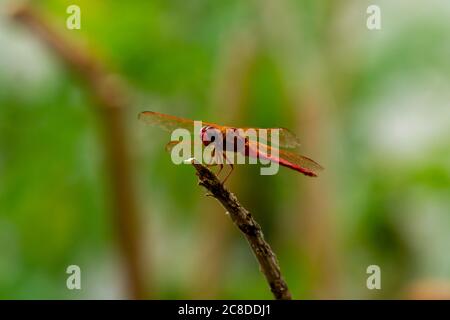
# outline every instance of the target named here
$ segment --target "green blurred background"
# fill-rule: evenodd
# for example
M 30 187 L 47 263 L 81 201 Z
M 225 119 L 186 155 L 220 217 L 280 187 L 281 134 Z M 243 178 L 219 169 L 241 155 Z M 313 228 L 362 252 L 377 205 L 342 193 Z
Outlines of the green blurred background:
M 139 112 L 147 110 L 235 126 L 288 127 L 298 134 L 302 142 L 301 153 L 311 157 L 327 168 L 314 180 L 282 167 L 276 176 L 260 176 L 258 166 L 240 165 L 226 183 L 261 224 L 269 243 L 277 254 L 283 273 L 295 299 L 352 298 L 360 299 L 450 297 L 450 2 L 446 0 L 347 1 L 325 0 L 252 0 L 40 1 L 30 2 L 50 25 L 70 43 L 84 46 L 125 83 L 132 101 L 123 113 L 132 183 L 126 195 L 137 202 L 137 219 L 130 236 L 140 245 L 134 256 L 141 266 L 139 277 L 127 268 L 127 250 L 119 231 L 121 222 L 115 214 L 117 195 L 111 185 L 110 155 L 105 150 L 105 115 L 99 111 L 87 85 L 34 33 L 7 15 L 7 7 L 16 2 L 1 0 L 0 5 L 0 298 L 27 299 L 204 298 L 271 299 L 271 294 L 248 245 L 219 204 L 199 187 L 192 166 L 173 164 L 164 149 L 171 136 L 136 120 Z M 83 290 L 66 289 L 66 267 L 73 264 L 81 266 Z M 366 28 L 367 8 L 371 3 L 381 6 L 382 30 L 371 31 Z M 66 29 L 66 7 L 72 3 L 81 7 L 81 30 Z M 379 264 L 382 275 L 382 290 L 368 290 L 366 267 Z M 131 289 L 136 278 L 145 292 L 138 294 Z

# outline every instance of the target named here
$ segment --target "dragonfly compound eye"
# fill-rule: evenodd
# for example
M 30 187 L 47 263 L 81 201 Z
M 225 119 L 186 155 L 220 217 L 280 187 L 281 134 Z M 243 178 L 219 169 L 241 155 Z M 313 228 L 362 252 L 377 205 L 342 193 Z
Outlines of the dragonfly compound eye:
M 201 129 L 201 139 L 204 145 L 206 145 L 206 146 L 213 142 L 215 142 L 221 133 L 220 132 L 218 129 L 210 126 L 206 126 Z

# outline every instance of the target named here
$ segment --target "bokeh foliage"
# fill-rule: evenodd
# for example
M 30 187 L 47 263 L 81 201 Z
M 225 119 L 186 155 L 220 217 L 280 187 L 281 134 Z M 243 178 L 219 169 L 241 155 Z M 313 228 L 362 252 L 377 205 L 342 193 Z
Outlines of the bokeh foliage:
M 382 31 L 368 31 L 365 26 L 367 1 L 243 1 L 239 0 L 67 1 L 48 0 L 34 3 L 63 34 L 89 47 L 108 67 L 125 79 L 134 92 L 136 103 L 126 112 L 139 202 L 142 215 L 143 249 L 150 262 L 146 265 L 153 298 L 272 298 L 243 238 L 231 226 L 221 208 L 203 194 L 190 167 L 173 165 L 163 147 L 170 137 L 137 121 L 136 115 L 145 109 L 220 123 L 253 126 L 284 126 L 304 134 L 302 151 L 325 165 L 319 192 L 316 182 L 283 169 L 274 177 L 259 175 L 259 169 L 253 166 L 238 167 L 229 184 L 260 223 L 279 260 L 295 298 L 381 298 L 410 297 L 414 286 L 433 280 L 450 287 L 450 230 L 450 99 L 450 6 L 447 1 L 373 1 L 382 7 Z M 126 298 L 111 214 L 111 194 L 101 136 L 101 122 L 83 82 L 76 78 L 54 54 L 26 30 L 1 15 L 0 20 L 0 298 Z M 315 258 L 314 249 L 320 250 L 322 242 L 308 246 L 305 225 L 316 209 L 328 211 L 315 225 L 312 234 L 332 231 L 330 266 Z M 313 101 L 330 102 L 320 108 L 317 128 L 303 130 L 308 106 L 292 100 L 297 92 L 300 99 L 312 92 Z M 66 290 L 66 266 L 77 263 L 83 269 L 83 289 L 79 293 Z M 383 273 L 383 291 L 370 291 L 365 287 L 367 265 L 379 264 Z M 75 3 L 82 9 L 82 29 L 75 31 L 65 30 L 66 6 Z M 238 100 L 218 90 L 223 82 L 242 93 Z M 235 61 L 244 65 L 242 73 L 232 70 Z M 323 282 L 330 277 L 331 294 Z M 307 198 L 304 194 L 319 196 L 317 200 Z M 327 209 L 321 209 L 321 202 L 329 203 Z

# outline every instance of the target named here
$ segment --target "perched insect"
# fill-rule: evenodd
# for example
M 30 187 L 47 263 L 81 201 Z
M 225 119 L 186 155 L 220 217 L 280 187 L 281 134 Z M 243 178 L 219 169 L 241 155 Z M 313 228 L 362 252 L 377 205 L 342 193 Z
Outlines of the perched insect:
M 230 164 L 231 170 L 222 182 L 225 182 L 234 168 L 233 163 L 227 161 L 224 151 L 240 153 L 247 157 L 264 159 L 299 172 L 307 176 L 313 177 L 317 176 L 317 172 L 323 169 L 320 165 L 311 159 L 284 149 L 294 149 L 300 145 L 299 140 L 292 132 L 284 128 L 270 128 L 266 129 L 258 128 L 239 128 L 204 122 L 199 132 L 194 132 L 194 121 L 189 119 L 174 116 L 150 111 L 146 111 L 139 114 L 139 119 L 150 125 L 157 126 L 167 131 L 171 132 L 179 128 L 187 129 L 193 134 L 199 134 L 201 141 L 205 147 L 211 144 L 219 151 L 213 155 L 217 157 L 223 156 L 225 159 L 225 164 Z M 253 130 L 257 133 L 254 137 L 260 137 L 259 131 L 264 130 L 270 132 L 277 130 L 279 138 L 277 145 L 269 145 L 268 139 L 265 141 L 258 140 L 247 136 L 239 136 L 239 132 L 245 132 L 249 130 Z M 241 144 L 238 143 L 228 144 L 227 141 L 236 139 L 236 135 L 238 140 L 242 138 Z M 179 141 L 172 141 L 168 143 L 167 148 L 170 149 Z M 222 162 L 216 164 L 220 165 L 219 174 L 224 166 Z M 229 145 L 233 145 L 231 149 L 227 149 Z M 215 139 L 212 137 L 221 137 L 221 139 Z M 241 145 L 241 148 L 237 148 L 237 146 Z

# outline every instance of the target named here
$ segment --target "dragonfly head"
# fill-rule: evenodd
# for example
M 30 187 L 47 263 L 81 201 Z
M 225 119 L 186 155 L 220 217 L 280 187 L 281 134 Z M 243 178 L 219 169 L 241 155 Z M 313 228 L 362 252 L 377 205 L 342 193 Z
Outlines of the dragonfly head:
M 206 146 L 207 146 L 213 142 L 215 142 L 217 138 L 221 136 L 221 134 L 220 130 L 214 127 L 210 126 L 203 126 L 200 131 L 200 136 L 202 143 Z

